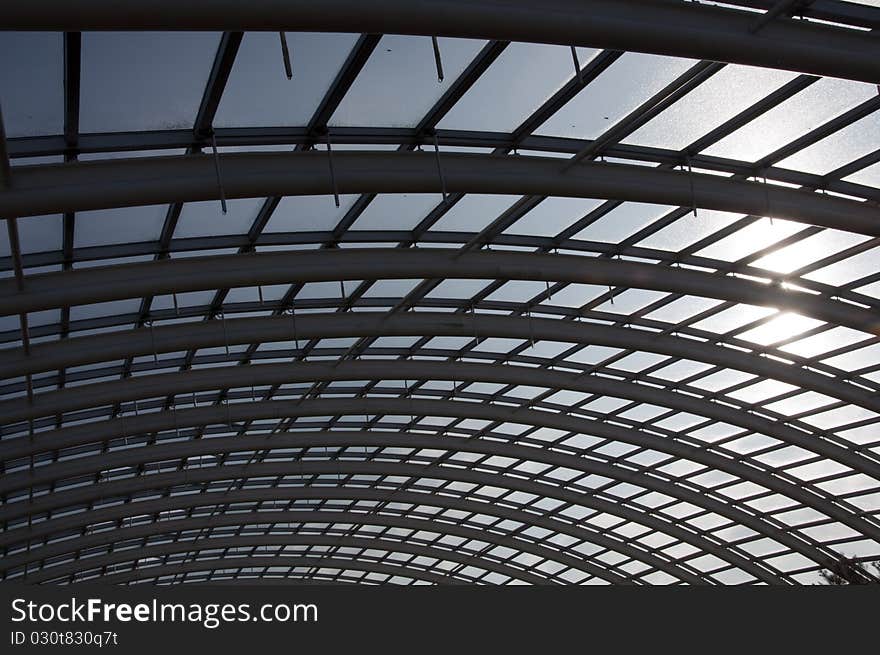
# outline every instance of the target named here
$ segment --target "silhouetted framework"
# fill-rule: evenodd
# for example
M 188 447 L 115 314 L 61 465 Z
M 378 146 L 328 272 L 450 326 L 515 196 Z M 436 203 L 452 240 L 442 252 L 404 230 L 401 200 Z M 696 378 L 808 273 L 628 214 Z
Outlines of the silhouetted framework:
M 0 211 L 8 244 L 0 256 L 0 542 L 2 579 L 40 583 L 104 582 L 177 584 L 198 582 L 468 584 L 803 584 L 850 556 L 856 562 L 880 558 L 880 149 L 858 150 L 842 136 L 880 117 L 880 8 L 842 1 L 737 0 L 720 6 L 679 0 L 510 0 L 354 1 L 251 0 L 247 3 L 32 0 L 4 8 L 0 30 L 63 30 L 63 133 L 0 134 Z M 217 30 L 218 46 L 191 127 L 82 133 L 82 54 L 91 30 Z M 305 124 L 214 126 L 250 31 L 357 33 Z M 429 69 L 445 86 L 413 125 L 334 123 L 334 116 L 384 49 L 382 31 L 425 39 Z M 522 42 L 572 49 L 570 73 L 515 125 L 469 130 L 442 124 Z M 590 138 L 549 134 L 541 129 L 575 99 L 590 97 L 632 52 L 694 59 L 664 87 L 642 97 Z M 633 134 L 686 102 L 698 110 L 712 81 L 739 64 L 791 72 L 769 91 L 676 149 L 643 144 Z M 757 158 L 731 158 L 713 149 L 831 78 L 878 86 Z M 246 199 L 260 199 L 244 229 L 181 230 L 190 208 L 210 201 L 220 217 Z M 126 214 L 149 205 L 166 208 L 155 239 L 125 239 Z M 119 238 L 83 244 L 81 226 L 102 210 L 118 211 Z M 483 39 L 474 57 L 458 68 L 444 64 L 444 43 L 426 37 Z M 792 159 L 830 143 L 847 150 L 828 171 L 792 164 Z M 658 210 L 624 234 L 605 230 L 638 203 Z M 318 219 L 313 205 L 293 211 L 287 201 L 318 196 L 333 220 Z M 416 211 L 400 197 L 435 199 Z M 376 212 L 417 212 L 376 223 Z M 600 49 L 583 61 L 574 46 Z M 298 83 L 295 42 L 290 82 Z M 28 91 L 0 88 L 0 98 Z

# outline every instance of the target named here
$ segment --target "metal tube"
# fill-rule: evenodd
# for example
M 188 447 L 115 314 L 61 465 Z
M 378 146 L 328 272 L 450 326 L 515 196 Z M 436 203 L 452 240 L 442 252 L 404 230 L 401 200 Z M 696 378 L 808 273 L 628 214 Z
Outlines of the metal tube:
M 223 157 L 223 186 L 219 188 L 215 162 L 205 155 L 124 159 L 30 166 L 17 168 L 15 187 L 0 191 L 0 215 L 24 217 L 64 212 L 211 199 L 352 193 L 430 193 L 436 191 L 436 158 L 432 152 L 316 152 L 227 153 Z M 767 190 L 758 182 L 644 166 L 582 161 L 560 176 L 558 157 L 508 156 L 445 152 L 442 168 L 448 193 L 483 193 L 616 199 L 689 207 L 692 201 L 706 209 L 759 215 L 765 211 L 768 195 L 774 217 L 880 237 L 876 208 L 866 203 L 783 187 Z M 328 180 L 326 158 L 330 156 L 331 174 Z
M 550 0 L 538 4 L 528 0 L 507 0 L 504 4 L 487 0 L 432 0 L 428 7 L 405 0 L 323 0 L 318 11 L 312 0 L 252 0 L 246 3 L 212 0 L 192 4 L 171 0 L 156 0 L 146 5 L 138 0 L 94 0 L 83 6 L 64 0 L 33 0 L 5 6 L 0 28 L 69 31 L 137 29 L 171 30 L 243 30 L 384 33 L 537 42 L 626 50 L 784 69 L 876 83 L 880 80 L 880 46 L 872 34 L 798 21 L 772 21 L 757 34 L 748 33 L 754 19 L 754 13 L 692 3 L 639 0 Z
M 368 248 L 240 254 L 178 259 L 89 268 L 30 277 L 26 294 L 17 292 L 14 280 L 0 280 L 0 316 L 67 306 L 187 291 L 300 282 L 384 279 L 446 278 L 524 280 L 583 283 L 647 289 L 698 296 L 793 311 L 837 325 L 841 325 L 872 334 L 880 334 L 880 319 L 875 312 L 819 296 L 740 278 L 616 259 L 502 251 L 465 252 L 443 249 L 396 249 Z

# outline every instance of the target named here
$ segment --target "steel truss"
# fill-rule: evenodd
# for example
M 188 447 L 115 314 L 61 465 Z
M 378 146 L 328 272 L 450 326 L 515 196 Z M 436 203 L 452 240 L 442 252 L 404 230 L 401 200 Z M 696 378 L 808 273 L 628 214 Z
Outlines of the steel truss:
M 0 315 L 17 318 L 0 332 L 0 416 L 3 577 L 39 583 L 96 579 L 117 583 L 231 580 L 431 583 L 600 581 L 613 584 L 742 582 L 788 584 L 834 562 L 842 550 L 880 541 L 877 503 L 880 462 L 877 440 L 845 436 L 877 425 L 880 364 L 845 369 L 832 362 L 880 343 L 880 302 L 870 290 L 880 273 L 833 285 L 808 278 L 812 273 L 869 253 L 880 244 L 879 190 L 847 178 L 880 162 L 880 151 L 869 152 L 822 176 L 789 169 L 780 162 L 880 110 L 880 98 L 868 98 L 754 162 L 706 155 L 707 149 L 826 76 L 880 82 L 879 11 L 850 3 L 738 1 L 724 8 L 681 2 L 553 1 L 554 12 L 534 3 L 434 0 L 431 12 L 394 0 L 375 5 L 337 0 L 321 6 L 259 0 L 245 11 L 224 2 L 197 11 L 179 3 L 145 12 L 135 2 L 93 3 L 86 10 L 42 0 L 5 11 L 0 29 L 64 29 L 64 134 L 0 139 L 0 214 L 10 220 L 10 255 L 0 258 Z M 302 126 L 217 128 L 212 124 L 245 34 L 224 31 L 191 129 L 83 135 L 79 128 L 81 29 L 353 30 L 361 34 L 308 123 Z M 491 39 L 414 127 L 333 127 L 334 146 L 396 145 L 397 152 L 333 150 L 333 177 L 328 176 L 327 125 L 382 39 L 380 32 Z M 499 57 L 513 41 L 606 47 L 510 132 L 435 129 Z M 534 132 L 629 50 L 702 59 L 593 140 L 541 136 Z M 778 68 L 802 73 L 678 152 L 623 143 L 631 134 L 722 71 L 728 62 Z M 862 336 L 819 356 L 786 351 L 799 336 L 762 346 L 739 335 L 773 320 L 761 317 L 730 333 L 700 327 L 700 321 L 745 305 L 797 313 L 821 323 L 806 335 L 846 328 Z M 77 211 L 167 202 L 165 224 L 157 241 L 76 247 Z M 183 239 L 174 235 L 186 202 L 221 198 L 266 198 L 247 233 Z M 359 193 L 332 231 L 268 232 L 266 228 L 285 195 Z M 439 203 L 411 230 L 359 231 L 354 224 L 380 193 L 437 193 Z M 699 252 L 764 216 L 799 222 L 801 231 L 742 260 L 727 263 Z M 507 230 L 550 197 L 599 198 L 605 202 L 553 237 L 525 236 Z M 576 235 L 625 202 L 668 204 L 674 209 L 620 243 L 585 242 Z M 865 240 L 785 274 L 761 267 L 760 258 L 830 230 L 863 235 Z M 640 246 L 641 239 L 704 209 L 744 215 L 691 246 L 676 251 Z M 474 192 L 524 196 L 486 226 L 455 232 L 434 229 L 451 208 Z M 828 400 L 827 409 L 857 415 L 841 428 L 825 427 L 821 408 L 790 413 L 742 395 L 755 380 L 789 385 L 777 405 L 807 391 Z M 16 229 L 48 213 L 64 215 L 58 249 L 22 253 Z M 682 321 L 651 317 L 682 298 L 720 301 Z M 139 298 L 139 310 L 75 319 L 76 306 Z M 577 308 L 554 304 L 554 296 L 580 283 L 608 289 Z M 472 298 L 436 297 L 435 290 L 449 279 L 487 281 Z M 76 162 L 82 154 L 133 152 L 182 149 L 187 155 Z M 607 306 L 634 289 L 666 294 L 629 313 Z M 510 281 L 542 282 L 547 290 L 516 300 L 492 298 Z M 308 283 L 339 282 L 340 298 L 302 298 Z M 385 280 L 416 280 L 404 295 L 371 295 Z M 746 377 L 721 391 L 705 384 L 713 375 L 734 372 Z M 592 364 L 573 359 L 591 347 L 617 351 Z M 226 147 L 293 147 L 294 152 L 228 153 Z M 669 364 L 702 367 L 680 380 L 663 376 Z M 179 295 L 208 291 L 209 303 L 177 306 Z M 630 355 L 659 358 L 639 371 L 623 364 Z M 797 467 L 820 465 L 831 471 L 805 480 Z M 795 463 L 774 463 L 787 448 L 806 454 Z M 287 285 L 282 297 L 262 298 L 269 285 Z M 42 156 L 62 156 L 65 163 L 26 165 Z M 243 289 L 257 290 L 259 301 L 233 299 Z M 628 414 L 646 406 L 660 410 L 656 418 Z M 231 254 L 185 258 L 180 255 L 222 249 Z M 767 445 L 748 451 L 736 444 L 763 439 Z M 694 427 L 673 427 L 682 416 L 695 416 Z M 455 147 L 491 150 L 488 154 L 448 152 Z M 545 344 L 564 344 L 556 355 L 540 352 Z M 216 142 L 220 158 L 200 154 Z M 33 323 L 46 310 L 58 318 Z

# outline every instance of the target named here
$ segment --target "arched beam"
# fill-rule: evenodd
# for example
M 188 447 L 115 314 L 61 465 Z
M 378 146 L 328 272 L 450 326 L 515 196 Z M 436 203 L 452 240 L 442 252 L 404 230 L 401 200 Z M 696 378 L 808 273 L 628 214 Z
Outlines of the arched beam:
M 708 584 L 700 576 L 650 552 L 610 537 L 588 526 L 575 525 L 535 513 L 528 513 L 495 503 L 488 503 L 454 496 L 409 491 L 351 487 L 280 487 L 235 490 L 163 497 L 100 508 L 90 512 L 90 524 L 112 521 L 120 522 L 131 516 L 160 515 L 165 512 L 231 503 L 307 500 L 365 500 L 383 503 L 396 502 L 429 506 L 487 515 L 521 524 L 538 526 L 552 533 L 563 534 L 622 554 L 692 584 Z M 75 540 L 63 540 L 6 555 L 0 562 L 0 570 L 9 571 L 26 564 L 121 540 L 148 537 L 173 531 L 187 531 L 259 523 L 325 522 L 346 521 L 347 512 L 295 511 L 266 511 L 171 519 L 89 534 L 79 534 Z M 351 513 L 350 521 L 387 526 L 400 526 L 443 533 L 453 529 L 455 524 L 446 522 L 420 521 L 409 515 L 402 517 L 371 513 Z M 69 515 L 34 524 L 29 532 L 36 538 L 49 536 L 72 530 L 81 531 L 85 526 L 81 516 Z M 559 550 L 559 561 L 619 585 L 622 575 Z M 490 531 L 482 531 L 484 540 L 511 539 Z
M 568 418 L 560 422 L 553 413 L 529 411 L 511 416 L 511 409 L 496 405 L 483 406 L 479 414 L 482 419 L 501 422 L 512 420 L 553 427 L 564 431 L 590 434 L 605 439 L 665 453 L 677 458 L 694 462 L 756 484 L 797 501 L 866 535 L 880 540 L 880 529 L 857 516 L 853 509 L 840 504 L 816 487 L 797 485 L 774 475 L 759 463 L 733 459 L 705 448 L 695 447 L 684 442 L 600 421 Z M 5 493 L 72 477 L 147 461 L 152 455 L 136 450 L 129 454 L 116 452 L 102 454 L 99 458 L 83 457 L 69 463 L 49 464 L 36 469 L 7 473 L 3 480 Z M 370 411 L 412 411 L 442 415 L 471 416 L 464 408 L 474 405 L 443 401 L 416 401 L 416 406 L 392 399 L 392 405 L 371 406 Z M 232 442 L 233 450 L 275 448 L 284 443 L 294 446 L 302 445 L 302 441 L 291 433 L 283 433 L 270 439 L 256 435 L 243 435 Z M 0 508 L 0 520 L 8 520 L 39 509 L 32 506 L 12 503 Z M 82 426 L 79 430 L 81 441 L 73 445 L 66 436 L 48 439 L 53 443 L 61 442 L 72 447 L 95 443 L 95 436 L 87 431 L 90 426 Z M 347 433 L 334 431 L 326 436 L 327 443 L 337 443 L 348 439 L 351 444 L 367 438 L 363 432 Z M 191 456 L 196 452 L 178 445 L 171 451 L 163 450 L 161 456 L 166 458 Z M 273 402 L 257 403 L 256 409 L 260 418 L 276 416 Z M 183 410 L 170 429 L 188 428 L 190 410 Z M 227 420 L 225 412 L 213 406 L 213 419 L 202 416 L 198 419 L 217 423 Z M 209 440 L 210 452 L 219 451 L 228 441 L 215 437 Z M 35 441 L 28 439 L 15 439 L 10 445 L 33 445 Z M 311 400 L 305 411 L 321 413 L 320 406 Z M 33 452 L 17 454 L 15 458 L 22 458 L 41 451 L 34 447 Z M 496 442 L 503 435 L 490 434 L 490 439 Z
M 387 33 L 535 42 L 617 49 L 730 62 L 873 82 L 880 82 L 880 47 L 870 34 L 780 18 L 763 26 L 760 32 L 750 29 L 756 14 L 690 3 L 643 0 L 550 0 L 537 5 L 527 0 L 429 0 L 414 4 L 406 0 L 387 0 L 365 3 L 355 0 L 326 0 L 318 7 L 307 0 L 253 0 L 244 5 L 226 0 L 210 0 L 191 5 L 170 0 L 155 0 L 148 10 L 136 0 L 95 0 L 78 9 L 63 0 L 36 0 L 11 5 L 0 20 L 0 29 L 45 29 L 69 31 L 124 29 L 268 30 Z
M 462 553 L 456 550 L 446 550 L 424 543 L 413 543 L 408 540 L 394 540 L 346 535 L 280 534 L 266 533 L 218 537 L 209 535 L 193 540 L 177 540 L 170 542 L 120 550 L 111 550 L 102 555 L 95 555 L 42 568 L 27 575 L 27 583 L 43 583 L 67 577 L 83 570 L 116 565 L 175 553 L 207 550 L 278 545 L 316 545 L 348 547 L 402 552 L 458 562 L 465 565 L 472 564 L 533 584 L 553 584 L 552 580 L 491 560 L 481 560 L 475 553 Z M 409 529 L 429 531 L 497 545 L 501 545 L 485 531 L 418 520 L 399 520 L 388 522 L 395 527 L 416 526 Z M 504 541 L 513 550 L 560 562 L 572 560 L 580 570 L 581 560 L 568 556 L 558 559 L 559 553 L 532 543 L 507 537 Z M 371 521 L 364 521 L 364 514 L 327 512 L 334 515 L 334 522 L 365 526 L 379 525 Z M 253 519 L 259 519 L 259 512 L 254 512 Z M 121 541 L 115 538 L 108 546 Z M 444 527 L 452 527 L 451 532 Z
M 35 373 L 139 356 L 221 346 L 318 338 L 400 336 L 437 336 L 496 337 L 530 340 L 547 340 L 636 350 L 689 359 L 781 381 L 824 394 L 880 413 L 880 399 L 851 384 L 769 358 L 711 344 L 649 331 L 593 323 L 482 314 L 348 312 L 314 315 L 305 313 L 294 320 L 287 316 L 258 317 L 184 323 L 112 332 L 31 345 L 29 354 L 15 347 L 0 351 L 0 378 L 9 379 Z
M 130 298 L 211 289 L 306 282 L 407 278 L 445 279 L 449 278 L 551 281 L 640 288 L 792 310 L 818 319 L 873 334 L 880 334 L 880 319 L 875 312 L 830 299 L 734 277 L 644 263 L 592 257 L 500 251 L 475 252 L 441 249 L 371 249 L 367 248 L 221 255 L 98 267 L 27 276 L 21 292 L 13 279 L 0 280 L 0 316 Z
M 451 449 L 542 462 L 579 470 L 586 460 L 565 452 L 537 449 L 532 446 L 500 442 L 496 438 L 486 439 L 428 436 L 420 434 L 355 432 L 332 431 L 220 437 L 146 446 L 87 457 L 7 474 L 0 480 L 0 495 L 45 484 L 55 488 L 60 481 L 97 475 L 106 470 L 144 466 L 149 463 L 222 453 L 322 446 L 342 447 L 360 445 Z M 848 526 L 866 536 L 880 541 L 880 529 L 823 497 L 753 467 L 689 445 L 599 423 L 604 429 L 594 430 L 605 437 L 669 453 L 680 458 L 701 463 L 734 476 L 760 485 L 799 502 Z M 0 519 L 7 520 L 24 512 L 46 511 L 75 501 L 76 490 L 71 497 L 65 490 L 52 506 L 49 501 L 18 505 L 14 503 L 0 510 Z M 641 475 L 626 471 L 622 473 L 597 463 L 602 468 L 591 472 L 644 486 L 646 482 Z M 664 486 L 658 490 L 673 497 L 676 492 Z M 647 485 L 659 484 L 652 479 L 647 479 Z M 682 498 L 692 503 L 694 498 Z
M 724 422 L 796 445 L 880 480 L 880 463 L 837 444 L 779 422 L 723 404 L 651 386 L 596 376 L 589 376 L 539 368 L 477 363 L 425 361 L 421 360 L 401 361 L 393 360 L 394 379 L 475 381 L 572 390 L 589 394 L 608 395 L 669 408 Z M 385 379 L 390 375 L 388 360 L 353 360 L 331 363 L 304 362 L 221 367 L 151 375 L 69 388 L 37 395 L 32 404 L 16 399 L 0 403 L 0 413 L 9 424 L 93 407 L 108 406 L 139 399 L 237 387 L 247 388 L 301 382 Z M 128 433 L 146 432 L 140 426 L 140 417 L 128 420 Z M 89 423 L 95 437 L 113 422 Z M 40 435 L 42 443 L 53 444 L 46 431 Z M 175 412 L 170 418 L 179 417 L 182 412 Z M 112 438 L 121 434 L 107 434 Z
M 382 398 L 364 398 L 355 402 L 336 399 L 235 403 L 228 408 L 215 405 L 171 412 L 150 413 L 134 418 L 122 418 L 37 434 L 34 439 L 14 438 L 2 452 L 4 461 L 25 456 L 30 453 L 94 443 L 130 434 L 137 434 L 231 421 L 323 415 L 362 413 L 366 415 L 381 414 L 408 414 L 447 416 L 504 422 L 509 421 L 591 435 L 654 450 L 701 464 L 762 486 L 803 503 L 867 536 L 879 537 L 878 528 L 831 501 L 827 496 L 790 483 L 765 471 L 699 447 L 607 423 L 554 413 L 467 402 Z M 7 474 L 2 480 L 7 492 L 57 478 L 55 464 L 37 469 Z M 22 513 L 48 510 L 53 500 L 37 499 L 34 505 L 8 504 L 0 507 L 0 519 L 7 520 Z M 235 442 L 241 444 L 252 443 L 257 449 L 261 436 L 238 437 L 252 441 Z M 277 445 L 290 437 L 302 444 L 302 438 L 277 435 L 272 443 Z M 108 454 L 101 461 L 107 469 L 118 455 Z M 345 435 L 328 434 L 327 439 L 346 439 Z M 352 438 L 368 438 L 355 433 Z M 64 495 L 63 502 L 70 500 L 70 496 Z M 77 468 L 67 468 L 68 475 Z M 73 461 L 71 467 L 82 466 Z M 216 437 L 210 443 L 220 443 Z
M 44 511 L 44 505 L 67 506 L 74 504 L 94 502 L 103 498 L 128 495 L 138 491 L 177 484 L 252 477 L 310 474 L 314 473 L 381 475 L 424 477 L 503 487 L 594 509 L 655 529 L 728 561 L 767 582 L 767 572 L 727 549 L 675 524 L 618 503 L 550 485 L 503 475 L 491 474 L 454 467 L 442 467 L 386 462 L 337 461 L 331 462 L 310 462 L 279 462 L 242 465 L 226 465 L 155 474 L 112 481 L 34 499 L 30 504 L 35 513 Z M 634 484 L 686 501 L 771 537 L 824 567 L 834 561 L 794 535 L 774 528 L 758 517 L 703 494 L 618 467 L 585 459 L 579 459 L 540 449 L 525 448 L 526 453 L 517 458 L 549 463 Z M 44 530 L 43 523 L 10 530 L 0 536 L 0 545 L 8 545 L 31 539 L 34 529 Z M 96 520 L 96 512 L 89 512 L 79 520 L 86 521 Z M 523 448 L 512 446 L 510 452 L 516 452 Z
M 535 585 L 555 584 L 546 578 L 487 559 L 478 559 L 473 555 L 454 550 L 446 550 L 405 541 L 349 536 L 305 535 L 251 535 L 245 536 L 204 538 L 194 541 L 180 541 L 115 552 L 105 555 L 78 560 L 74 563 L 40 570 L 36 575 L 27 576 L 28 583 L 46 582 L 81 572 L 150 558 L 179 553 L 197 553 L 201 555 L 202 550 L 289 545 L 345 547 L 380 550 L 439 559 L 463 565 L 472 565 Z M 136 565 L 132 570 L 146 570 Z M 201 559 L 198 555 L 192 559 L 197 561 Z M 223 562 L 225 557 L 218 560 L 210 560 Z
M 467 581 L 428 571 L 423 571 L 403 565 L 391 565 L 339 557 L 334 558 L 283 556 L 253 556 L 237 558 L 219 558 L 207 560 L 198 560 L 167 566 L 151 567 L 120 573 L 104 575 L 97 578 L 101 584 L 122 584 L 191 572 L 237 569 L 243 568 L 300 567 L 331 568 L 336 569 L 365 571 L 412 578 L 440 585 L 466 585 Z
M 55 486 L 61 480 L 98 475 L 101 471 L 146 465 L 152 462 L 175 460 L 205 455 L 234 452 L 313 447 L 348 447 L 362 445 L 374 447 L 429 448 L 498 456 L 524 461 L 534 461 L 595 474 L 641 486 L 689 502 L 699 504 L 701 494 L 678 488 L 670 483 L 601 462 L 590 460 L 568 453 L 489 439 L 479 439 L 377 432 L 337 432 L 333 431 L 223 437 L 164 444 L 108 453 L 7 475 L 3 482 L 9 481 L 0 491 L 6 493 L 27 484 Z M 25 511 L 35 515 L 80 503 L 91 503 L 96 498 L 94 489 L 86 488 L 60 491 L 28 502 L 11 503 L 0 510 L 0 519 L 5 520 L 19 516 Z M 880 529 L 839 508 L 817 499 L 794 485 L 779 480 L 771 482 L 773 489 L 842 521 L 868 537 L 880 539 Z M 775 527 L 750 517 L 748 526 L 778 541 L 781 537 Z M 724 469 L 734 474 L 746 471 L 746 478 L 762 485 L 767 475 L 749 474 L 750 468 L 731 462 Z M 724 514 L 724 504 L 710 503 L 704 508 Z M 743 523 L 744 515 L 738 510 L 727 518 Z M 151 485 L 152 475 L 138 483 L 147 486 Z M 98 485 L 102 493 L 106 494 L 109 482 Z M 125 493 L 134 493 L 127 487 Z
M 535 135 L 515 139 L 511 133 L 476 130 L 458 130 L 442 129 L 437 131 L 441 143 L 447 147 L 488 148 L 511 148 L 517 142 L 519 150 L 533 152 L 542 156 L 571 155 L 594 146 L 594 140 L 566 137 Z M 165 151 L 169 154 L 194 145 L 192 128 L 166 131 L 80 134 L 75 150 L 79 153 Z M 315 142 L 307 126 L 285 127 L 215 128 L 214 133 L 218 146 L 237 146 L 243 149 L 261 146 L 294 146 Z M 860 199 L 880 201 L 880 189 L 868 185 L 771 165 L 760 173 L 769 180 L 795 186 L 831 191 Z M 433 147 L 433 137 L 414 128 L 381 128 L 362 126 L 358 127 L 333 127 L 333 142 L 353 148 L 382 144 L 420 144 Z M 617 143 L 601 148 L 606 158 L 645 162 L 649 165 L 673 165 L 681 163 L 681 153 L 677 150 Z M 69 150 L 62 135 L 14 137 L 7 141 L 11 158 L 60 156 Z M 754 163 L 743 160 L 694 154 L 689 161 L 694 168 L 732 175 L 747 176 L 754 171 Z M 99 251 L 103 248 L 119 249 L 120 243 L 106 246 L 94 246 L 74 249 L 75 253 Z M 42 252 L 23 256 L 25 264 L 38 258 L 41 263 L 51 263 Z M 870 105 L 859 105 L 859 111 L 867 112 Z M 0 265 L 8 262 L 8 258 L 0 257 Z
M 633 165 L 582 161 L 563 172 L 559 158 L 546 157 L 443 153 L 441 157 L 445 187 L 450 192 L 603 198 L 695 207 L 738 213 L 772 216 L 823 227 L 880 236 L 880 220 L 877 208 L 866 203 L 801 190 L 711 175 Z M 219 198 L 214 158 L 204 155 L 120 159 L 17 167 L 13 172 L 12 186 L 0 191 L 0 216 L 26 216 L 163 203 L 207 200 Z M 335 191 L 327 171 L 327 153 L 310 151 L 306 152 L 233 153 L 220 156 L 226 198 L 330 194 Z M 440 193 L 436 156 L 423 152 L 364 152 L 344 151 L 334 155 L 336 190 L 340 193 Z

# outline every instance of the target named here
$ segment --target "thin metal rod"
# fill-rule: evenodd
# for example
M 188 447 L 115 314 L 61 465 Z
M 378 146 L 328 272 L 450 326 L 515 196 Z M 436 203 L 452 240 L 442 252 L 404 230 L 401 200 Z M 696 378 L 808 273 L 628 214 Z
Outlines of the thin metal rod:
M 447 199 L 447 195 L 445 179 L 440 159 L 439 142 L 436 130 L 433 134 L 433 139 L 437 169 L 440 180 L 442 197 L 445 203 Z
M 284 67 L 286 76 L 288 80 L 291 80 L 293 75 L 290 54 L 285 32 L 280 30 L 279 35 L 281 44 Z
M 438 40 L 436 36 L 432 36 L 432 43 L 435 62 L 437 72 L 438 82 L 442 83 L 444 79 L 444 75 L 440 50 Z
M 223 214 L 227 214 L 227 206 L 224 188 L 223 185 L 219 160 L 219 155 L 216 142 L 216 136 L 212 129 L 211 136 L 212 147 L 217 185 L 219 190 L 222 212 Z
M 17 290 L 20 294 L 24 292 L 24 279 L 20 243 L 16 217 L 9 217 L 7 221 L 8 240 L 12 257 Z M 20 330 L 23 349 L 26 357 L 30 356 L 30 348 L 28 318 L 26 312 L 20 312 L 19 317 Z M 26 390 L 29 403 L 33 404 L 34 398 L 31 372 L 25 375 L 26 383 Z M 0 127 L 0 140 L 2 140 L 2 127 Z M 0 116 L 0 122 L 2 122 L 2 116 Z
M 583 86 L 584 82 L 583 74 L 580 65 L 575 45 L 570 47 L 575 73 L 579 83 Z
M 340 203 L 338 189 L 335 174 L 333 159 L 333 155 L 329 128 L 326 132 L 326 143 L 331 181 L 332 191 L 334 198 L 335 206 L 340 208 Z
M 794 9 L 803 1 L 801 0 L 778 0 L 778 2 L 765 12 L 753 20 L 748 29 L 749 34 L 754 34 L 782 14 Z
M 691 199 L 691 204 L 692 210 L 694 217 L 697 217 L 697 209 L 696 205 L 694 185 L 693 180 L 693 173 L 689 157 L 687 160 L 687 166 L 689 179 Z

